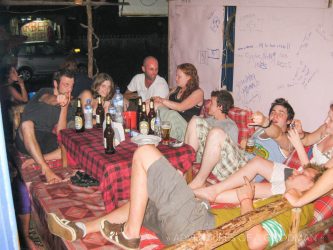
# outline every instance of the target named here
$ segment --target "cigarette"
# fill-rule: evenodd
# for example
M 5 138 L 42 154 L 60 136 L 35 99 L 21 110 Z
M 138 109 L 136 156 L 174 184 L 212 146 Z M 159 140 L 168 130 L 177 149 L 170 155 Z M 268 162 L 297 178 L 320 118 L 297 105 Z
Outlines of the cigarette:
M 18 75 L 18 78 L 22 78 L 24 76 L 22 75 Z

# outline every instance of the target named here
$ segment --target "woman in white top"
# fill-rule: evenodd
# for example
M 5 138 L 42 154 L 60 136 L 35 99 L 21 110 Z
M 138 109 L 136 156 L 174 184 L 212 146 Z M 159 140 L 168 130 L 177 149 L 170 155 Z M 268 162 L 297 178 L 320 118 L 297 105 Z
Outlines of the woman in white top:
M 327 169 L 322 176 L 316 183 L 313 187 L 302 196 L 296 192 L 286 194 L 285 196 L 292 205 L 298 207 L 302 206 L 316 199 L 333 189 L 333 180 L 332 182 L 333 174 L 333 104 L 331 104 L 327 119 L 324 124 L 320 126 L 317 130 L 300 138 L 298 134 L 293 131 L 289 132 L 289 136 L 298 152 L 302 149 L 301 154 L 299 153 L 299 157 L 303 165 L 309 163 L 309 162 L 323 165 Z M 307 146 L 313 144 L 313 157 L 310 162 L 304 149 L 303 145 Z

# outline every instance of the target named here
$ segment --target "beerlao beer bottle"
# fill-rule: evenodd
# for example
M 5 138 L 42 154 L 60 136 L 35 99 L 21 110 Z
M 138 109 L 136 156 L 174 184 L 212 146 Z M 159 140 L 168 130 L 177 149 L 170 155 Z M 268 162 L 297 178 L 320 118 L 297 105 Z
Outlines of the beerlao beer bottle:
M 96 126 L 97 128 L 101 128 L 103 124 L 104 120 L 105 113 L 102 104 L 101 96 L 99 94 L 98 96 L 98 104 L 96 110 Z
M 149 129 L 149 134 L 155 135 L 154 134 L 155 129 L 154 126 L 155 128 L 155 124 L 156 114 L 154 108 L 154 101 L 151 97 L 149 105 L 150 109 L 149 113 L 148 113 Z
M 142 105 L 142 113 L 140 118 L 139 127 L 139 132 L 144 135 L 148 135 L 149 131 L 149 123 L 148 118 L 146 113 L 146 109 L 145 102 L 143 102 Z
M 106 126 L 104 132 L 104 144 L 105 154 L 114 154 L 115 152 L 114 144 L 113 143 L 114 139 L 114 135 L 115 135 L 114 131 L 111 125 L 111 116 L 108 112 L 106 115 Z
M 77 103 L 77 108 L 75 114 L 75 128 L 76 132 L 83 132 L 85 130 L 84 121 L 84 114 L 83 112 L 80 98 L 78 98 Z
M 137 107 L 137 128 L 139 131 L 139 125 L 142 113 L 142 98 L 140 97 L 138 98 Z

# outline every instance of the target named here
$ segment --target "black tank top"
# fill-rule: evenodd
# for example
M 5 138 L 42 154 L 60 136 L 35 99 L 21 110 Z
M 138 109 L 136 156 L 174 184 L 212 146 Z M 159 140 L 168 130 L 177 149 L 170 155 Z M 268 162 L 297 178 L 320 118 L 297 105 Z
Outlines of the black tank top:
M 191 118 L 195 115 L 200 115 L 200 111 L 201 111 L 202 106 L 196 105 L 195 106 L 187 110 L 180 112 L 179 110 L 178 113 L 188 122 L 189 122 Z M 180 90 L 180 87 L 176 87 L 178 88 L 171 94 L 170 93 L 169 100 L 171 101 L 179 103 L 184 99 L 180 98 L 178 100 L 177 96 Z

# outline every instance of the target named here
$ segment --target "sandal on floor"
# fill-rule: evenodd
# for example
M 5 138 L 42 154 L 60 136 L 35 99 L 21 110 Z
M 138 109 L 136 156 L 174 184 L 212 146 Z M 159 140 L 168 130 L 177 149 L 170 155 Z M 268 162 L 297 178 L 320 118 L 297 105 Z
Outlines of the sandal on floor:
M 124 223 L 122 224 L 115 224 L 111 223 L 106 220 L 102 220 L 104 221 L 101 221 L 101 227 L 100 229 L 102 236 L 110 242 L 124 249 L 128 250 L 139 249 L 140 242 L 140 238 L 128 239 L 125 238 L 123 234 L 124 228 Z
M 81 187 L 98 186 L 100 185 L 99 181 L 85 173 L 80 171 L 77 171 L 75 175 L 70 178 L 73 185 L 79 186 Z

